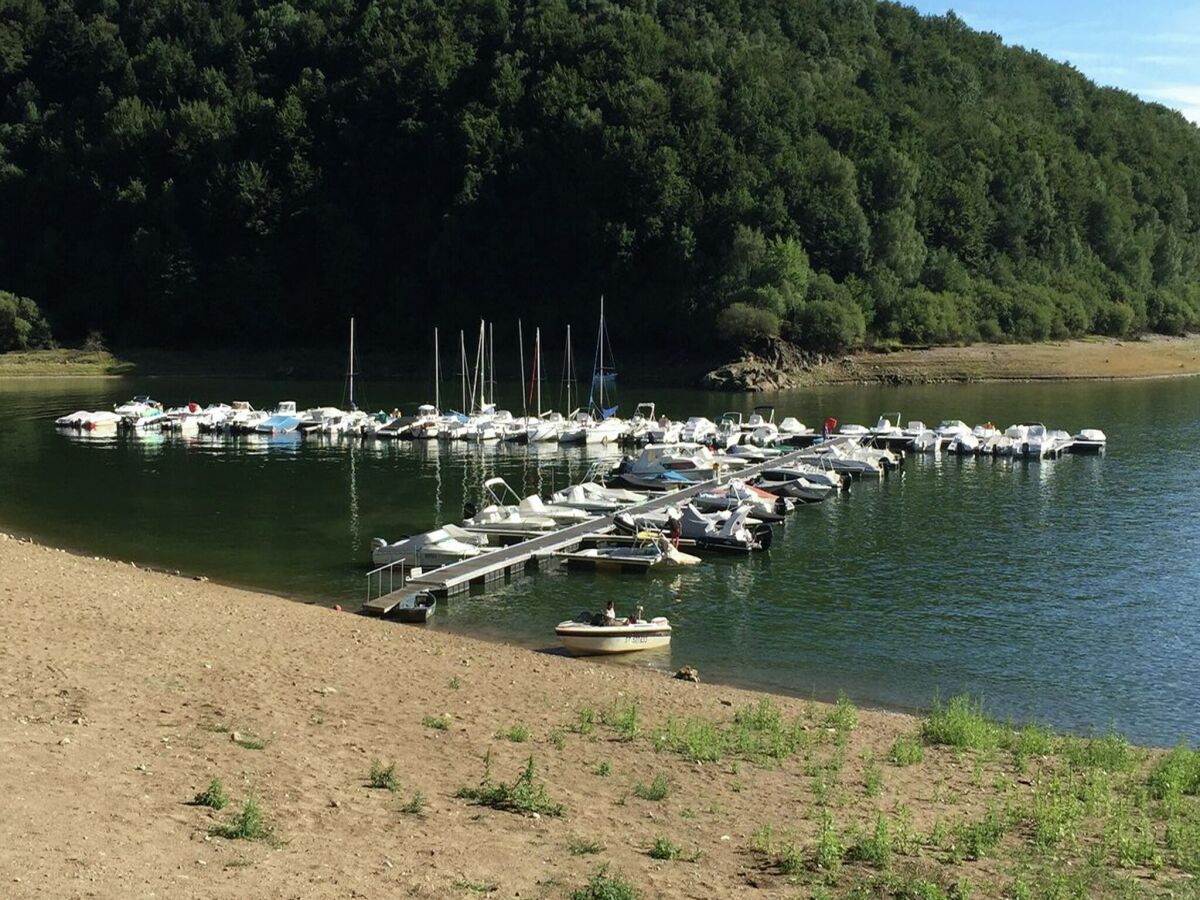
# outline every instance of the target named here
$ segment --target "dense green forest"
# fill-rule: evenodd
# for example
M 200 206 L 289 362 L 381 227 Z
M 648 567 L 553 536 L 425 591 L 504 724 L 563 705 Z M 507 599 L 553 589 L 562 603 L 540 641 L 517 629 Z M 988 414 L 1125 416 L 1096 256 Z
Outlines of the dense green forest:
M 427 325 L 462 326 L 481 314 L 553 327 L 592 320 L 604 292 L 617 346 L 691 343 L 778 333 L 810 348 L 831 350 L 866 341 L 940 342 L 1186 330 L 1200 321 L 1200 130 L 1172 111 L 1090 83 L 1075 70 L 969 29 L 954 15 L 928 19 L 903 6 L 871 0 L 414 0 L 0 0 L 0 289 L 35 300 L 63 341 L 97 329 L 119 345 L 312 344 L 340 341 L 351 312 L 374 344 L 427 343 Z

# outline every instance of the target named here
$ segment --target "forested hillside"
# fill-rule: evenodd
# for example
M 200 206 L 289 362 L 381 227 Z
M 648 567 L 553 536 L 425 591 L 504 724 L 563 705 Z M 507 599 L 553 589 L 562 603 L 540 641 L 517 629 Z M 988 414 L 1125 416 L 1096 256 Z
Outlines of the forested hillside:
M 246 0 L 0 0 L 0 288 L 37 301 L 61 340 L 99 329 L 119 344 L 311 343 L 340 341 L 351 311 L 375 343 L 427 342 L 426 324 L 463 325 L 479 314 L 553 327 L 592 320 L 603 291 L 618 347 L 779 332 L 805 346 L 829 350 L 871 339 L 931 342 L 1184 329 L 1200 322 L 1200 131 L 1176 113 L 1091 84 L 1072 69 L 968 29 L 957 17 L 923 18 L 906 7 L 869 0 L 320 0 L 271 3 Z

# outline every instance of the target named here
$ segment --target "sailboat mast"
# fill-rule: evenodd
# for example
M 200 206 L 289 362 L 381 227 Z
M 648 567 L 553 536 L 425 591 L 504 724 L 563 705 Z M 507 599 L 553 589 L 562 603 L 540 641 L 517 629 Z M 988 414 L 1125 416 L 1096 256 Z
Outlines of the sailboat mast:
M 349 403 L 351 411 L 356 411 L 354 396 L 354 352 L 355 320 L 352 316 L 350 322 L 350 332 L 349 355 L 348 369 L 349 387 Z
M 521 389 L 523 409 L 523 415 L 527 420 L 528 416 L 527 394 L 525 389 L 524 374 L 523 328 L 521 320 L 518 318 L 519 355 L 520 365 Z
M 465 342 L 465 332 L 460 329 L 460 350 L 461 356 L 460 365 L 462 380 L 462 401 L 461 408 L 464 415 L 467 411 L 466 365 Z
M 601 415 L 603 418 L 604 400 L 604 382 L 603 345 L 604 323 L 604 297 L 602 293 L 600 300 L 600 318 L 598 332 L 597 357 L 598 369 L 600 380 L 599 392 L 600 400 L 600 409 Z
M 471 404 L 471 413 L 475 414 L 481 410 L 476 408 L 476 389 L 479 388 L 480 408 L 484 405 L 483 392 L 483 381 L 480 374 L 483 366 L 483 358 L 485 331 L 485 323 L 481 319 L 474 367 L 472 376 L 470 396 Z
M 494 365 L 495 361 L 494 348 L 494 323 L 489 323 L 488 329 L 489 339 L 490 375 L 489 401 L 493 406 L 495 403 L 495 397 L 494 393 L 495 387 L 495 378 Z
M 435 376 L 435 409 L 440 416 L 440 363 L 439 336 L 438 327 L 435 325 L 434 334 Z
M 568 379 L 567 386 L 567 407 L 568 413 L 572 412 L 574 408 L 572 397 L 572 389 L 575 380 L 574 369 L 574 365 L 572 355 L 571 332 L 571 327 L 568 323 L 567 328 L 567 375 Z
M 540 335 L 540 327 L 537 327 L 535 337 L 535 357 L 536 375 L 537 393 L 536 397 L 537 403 L 536 413 L 539 418 L 542 413 L 542 369 L 541 358 Z

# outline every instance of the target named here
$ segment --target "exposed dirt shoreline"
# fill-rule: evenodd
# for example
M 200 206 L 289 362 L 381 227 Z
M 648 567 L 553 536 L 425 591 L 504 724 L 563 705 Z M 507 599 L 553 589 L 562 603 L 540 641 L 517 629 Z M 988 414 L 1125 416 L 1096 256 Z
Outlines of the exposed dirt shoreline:
M 983 381 L 1098 380 L 1175 377 L 1200 374 L 1200 334 L 1178 338 L 1150 335 L 1138 339 L 1122 340 L 1102 338 L 1035 344 L 978 344 L 969 346 L 901 349 L 890 352 L 863 351 L 834 358 L 808 358 L 789 347 L 782 353 L 747 354 L 712 371 L 724 373 L 724 390 L 775 390 L 819 384 L 968 382 Z M 163 376 L 205 378 L 218 371 L 222 377 L 340 379 L 345 363 L 338 350 L 297 348 L 293 350 L 192 352 L 156 350 L 131 350 L 117 355 L 66 350 L 0 354 L 0 378 Z M 676 387 L 717 386 L 707 375 L 714 359 L 698 359 L 685 354 L 643 358 L 631 353 L 621 361 L 625 380 Z M 424 379 L 430 366 L 426 353 L 407 357 L 391 355 L 365 358 L 361 364 L 368 380 Z
M 937 347 L 879 352 L 864 351 L 831 359 L 808 360 L 773 346 L 751 353 L 706 375 L 704 384 L 710 388 L 737 391 L 782 390 L 820 384 L 907 384 L 1018 381 L 1122 380 L 1200 375 L 1200 334 L 1177 338 L 1153 335 L 1134 340 L 1103 338 L 1034 344 L 978 344 L 960 347 Z
M 727 744 L 718 761 L 699 762 L 659 732 L 671 717 L 696 749 L 763 696 L 727 686 L 688 683 L 634 666 L 575 660 L 352 615 L 49 548 L 0 535 L 0 797 L 0 883 L 5 897 L 391 897 L 567 897 L 605 864 L 648 897 L 791 897 L 822 888 L 838 896 L 863 883 L 883 897 L 924 882 L 945 893 L 968 878 L 976 896 L 1004 896 L 1021 879 L 1084 878 L 1091 896 L 1106 894 L 1119 877 L 1145 875 L 1140 863 L 1121 873 L 1079 868 L 1078 853 L 1029 854 L 1018 818 L 978 860 L 953 849 L 955 823 L 975 822 L 995 803 L 1024 809 L 1050 769 L 1050 757 L 1028 759 L 1018 772 L 1006 754 L 926 746 L 921 760 L 901 767 L 887 761 L 898 739 L 916 736 L 921 722 L 912 716 L 779 698 L 768 702 L 785 724 L 780 732 L 743 731 L 743 738 L 772 734 L 788 748 L 776 758 L 748 757 Z M 564 815 L 525 816 L 477 805 L 455 794 L 480 784 L 489 751 L 493 781 L 512 783 L 531 756 L 550 799 L 564 805 Z M 229 821 L 252 793 L 275 832 L 271 841 L 232 840 L 210 834 L 211 827 Z M 883 861 L 854 860 L 851 848 L 875 831 L 882 816 L 906 836 Z M 220 813 L 189 802 L 215 776 L 221 777 L 233 803 Z M 373 760 L 396 764 L 397 793 L 367 786 Z M 819 863 L 820 834 L 834 834 L 846 852 L 835 867 Z M 657 860 L 648 853 L 659 837 L 674 843 L 690 859 Z M 1190 886 L 1185 874 L 1168 864 L 1160 883 Z M 663 799 L 641 797 L 660 774 L 668 786 Z M 418 791 L 426 800 L 420 812 L 404 811 Z M 637 704 L 636 729 L 626 727 L 630 705 Z

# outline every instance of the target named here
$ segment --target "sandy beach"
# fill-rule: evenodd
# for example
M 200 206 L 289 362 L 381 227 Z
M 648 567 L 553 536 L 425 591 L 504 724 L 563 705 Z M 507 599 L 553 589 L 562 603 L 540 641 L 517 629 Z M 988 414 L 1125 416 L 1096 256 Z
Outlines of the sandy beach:
M 921 760 L 901 766 L 888 758 L 910 736 L 918 747 L 921 721 L 910 716 L 778 698 L 722 686 L 687 682 L 629 665 L 577 660 L 415 628 L 55 550 L 5 536 L 0 541 L 0 797 L 0 895 L 7 897 L 569 897 L 605 865 L 647 898 L 797 897 L 869 886 L 872 896 L 900 896 L 905 885 L 930 885 L 944 896 L 1001 896 L 1060 867 L 1104 895 L 1114 885 L 1147 877 L 1148 865 L 1086 867 L 1077 862 L 1093 844 L 1082 836 L 1071 853 L 1031 854 L 1018 818 L 1002 830 L 993 850 L 974 858 L 955 849 L 960 831 L 998 807 L 1017 809 L 1033 802 L 1055 761 L 925 744 Z M 489 751 L 492 781 L 512 784 L 531 756 L 547 800 L 563 809 L 533 816 L 482 806 L 457 794 L 480 785 Z M 752 708 L 781 718 L 787 747 L 741 753 L 728 744 L 718 760 L 695 761 L 708 727 L 725 730 Z M 230 840 L 210 832 L 235 817 L 252 794 L 273 834 L 266 840 Z M 189 803 L 216 776 L 231 801 L 221 812 Z M 852 850 L 877 831 L 881 820 L 892 829 L 884 860 Z M 1191 890 L 1190 874 L 1167 851 L 1161 883 Z M 395 792 L 368 786 L 373 761 L 395 765 Z M 660 837 L 680 858 L 656 859 L 649 852 Z M 844 846 L 836 862 L 822 852 L 832 834 Z

